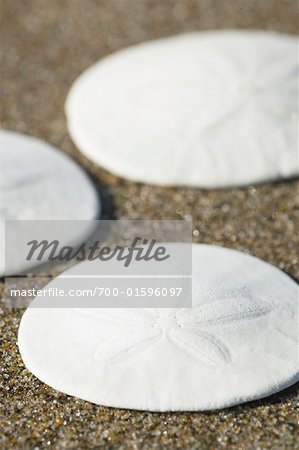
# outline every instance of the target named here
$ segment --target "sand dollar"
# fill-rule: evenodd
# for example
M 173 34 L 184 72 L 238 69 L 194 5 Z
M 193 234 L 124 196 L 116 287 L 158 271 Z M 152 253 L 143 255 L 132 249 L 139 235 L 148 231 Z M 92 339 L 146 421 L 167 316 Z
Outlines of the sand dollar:
M 298 66 L 297 51 L 298 39 L 292 36 L 256 31 L 216 31 L 181 35 L 140 44 L 118 52 L 102 60 L 85 71 L 74 83 L 67 98 L 66 111 L 69 132 L 79 149 L 90 159 L 117 175 L 136 181 L 164 185 L 182 185 L 208 188 L 241 185 L 289 177 L 298 174 L 297 146 L 298 118 L 297 114 L 298 92 Z
M 46 143 L 34 138 L 6 130 L 0 130 L 0 251 L 0 275 L 4 275 L 5 268 L 4 253 L 4 221 L 9 220 L 84 220 L 89 221 L 99 217 L 101 208 L 99 197 L 93 184 L 87 174 L 73 161 L 67 155 Z M 87 221 L 86 226 L 86 233 L 90 228 Z M 84 229 L 80 231 L 84 237 Z M 14 268 L 10 267 L 10 273 Z
M 18 339 L 19 348 L 26 367 L 41 380 L 57 390 L 100 405 L 156 411 L 211 410 L 230 406 L 270 395 L 289 386 L 298 380 L 298 348 L 297 339 L 298 287 L 292 279 L 276 268 L 254 257 L 227 249 L 205 245 L 193 245 L 193 308 L 171 308 L 167 309 L 151 308 L 43 308 L 45 297 L 37 297 L 22 317 Z M 58 281 L 54 280 L 45 288 L 58 286 Z M 78 267 L 68 270 L 68 275 L 78 271 Z

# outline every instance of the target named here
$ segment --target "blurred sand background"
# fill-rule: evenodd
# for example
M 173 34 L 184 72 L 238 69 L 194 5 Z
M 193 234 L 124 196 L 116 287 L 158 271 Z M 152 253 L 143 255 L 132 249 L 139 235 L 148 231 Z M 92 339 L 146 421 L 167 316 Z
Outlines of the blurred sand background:
M 205 191 L 197 189 L 163 188 L 132 183 L 118 178 L 97 167 L 82 156 L 71 142 L 67 132 L 64 113 L 64 101 L 70 85 L 83 70 L 102 57 L 127 46 L 147 40 L 187 31 L 226 28 L 264 29 L 290 33 L 298 32 L 299 6 L 294 0 L 1 0 L 1 127 L 14 130 L 41 138 L 55 145 L 78 161 L 91 175 L 101 191 L 104 208 L 104 218 L 143 219 L 193 219 L 193 226 L 199 233 L 194 241 L 221 245 L 251 253 L 279 267 L 295 278 L 299 278 L 298 259 L 298 240 L 294 230 L 299 221 L 298 206 L 298 181 L 294 180 L 239 189 Z M 37 449 L 159 448 L 206 449 L 299 449 L 299 442 L 296 438 L 296 406 L 298 399 L 296 386 L 270 398 L 218 412 L 200 413 L 166 413 L 160 414 L 112 409 L 98 406 L 58 393 L 40 382 L 24 368 L 16 344 L 17 329 L 22 312 L 2 309 L 0 317 L 3 360 L 0 383 L 6 396 L 0 413 L 3 418 L 3 449 Z

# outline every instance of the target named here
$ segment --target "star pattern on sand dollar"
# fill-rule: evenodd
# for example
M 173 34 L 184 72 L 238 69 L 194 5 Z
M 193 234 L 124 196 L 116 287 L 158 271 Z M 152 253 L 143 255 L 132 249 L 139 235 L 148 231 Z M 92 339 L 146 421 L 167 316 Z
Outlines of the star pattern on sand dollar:
M 271 308 L 265 301 L 254 301 L 245 297 L 236 299 L 232 298 L 216 301 L 192 308 L 161 309 L 157 308 L 100 309 L 82 309 L 76 310 L 81 314 L 111 326 L 112 334 L 97 346 L 95 356 L 97 360 L 108 364 L 117 363 L 136 356 L 152 347 L 159 344 L 164 338 L 176 350 L 195 361 L 214 367 L 227 363 L 233 359 L 229 346 L 218 335 L 217 331 L 224 327 L 241 327 L 245 322 L 255 320 L 271 312 Z

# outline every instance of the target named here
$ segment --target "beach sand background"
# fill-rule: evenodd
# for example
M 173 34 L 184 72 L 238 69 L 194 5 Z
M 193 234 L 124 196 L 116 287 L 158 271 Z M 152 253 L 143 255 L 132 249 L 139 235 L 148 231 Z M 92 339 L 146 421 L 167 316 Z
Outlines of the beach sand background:
M 104 205 L 103 218 L 133 219 L 193 219 L 193 228 L 199 231 L 194 241 L 222 245 L 255 255 L 279 267 L 295 278 L 299 278 L 298 259 L 298 240 L 294 231 L 298 222 L 298 181 L 294 180 L 239 189 L 213 190 L 166 188 L 138 184 L 119 179 L 91 163 L 80 154 L 68 136 L 64 113 L 64 103 L 69 87 L 82 71 L 97 60 L 117 50 L 142 41 L 187 31 L 228 28 L 266 29 L 296 34 L 298 27 L 298 4 L 292 0 L 42 0 L 1 0 L 1 126 L 41 138 L 55 145 L 75 159 L 90 173 L 101 192 Z M 5 394 L 1 414 L 3 418 L 3 449 L 96 449 L 100 448 L 149 449 L 155 448 L 184 449 L 299 449 L 296 433 L 298 390 L 295 386 L 270 398 L 217 412 L 201 413 L 156 413 L 131 411 L 101 407 L 61 394 L 43 384 L 26 370 L 20 358 L 16 343 L 17 332 L 22 310 L 10 311 L 2 308 L 0 318 L 3 359 L 2 360 L 1 385 Z

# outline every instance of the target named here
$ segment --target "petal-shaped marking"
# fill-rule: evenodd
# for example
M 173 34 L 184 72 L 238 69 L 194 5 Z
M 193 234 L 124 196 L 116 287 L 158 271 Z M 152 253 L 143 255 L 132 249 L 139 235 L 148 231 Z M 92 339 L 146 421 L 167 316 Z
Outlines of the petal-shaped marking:
M 196 333 L 182 328 L 172 328 L 169 333 L 169 338 L 174 346 L 188 356 L 197 361 L 216 368 L 219 364 L 228 363 L 231 359 L 230 351 L 225 344 L 214 336 L 207 333 L 200 332 Z
M 136 356 L 145 351 L 157 342 L 161 338 L 162 334 L 161 330 L 153 329 L 147 331 L 137 332 L 135 331 L 114 335 L 110 338 L 104 341 L 97 349 L 95 355 L 96 360 L 108 364 L 117 363 L 132 357 Z
M 272 309 L 271 305 L 270 305 L 264 301 L 251 299 L 251 298 L 244 297 L 242 298 L 229 298 L 205 304 L 201 306 L 193 308 L 182 310 L 177 314 L 178 323 L 184 326 L 188 325 L 197 324 L 207 325 L 209 326 L 221 324 L 236 324 L 241 321 L 248 320 L 255 320 L 262 316 L 270 313 Z

